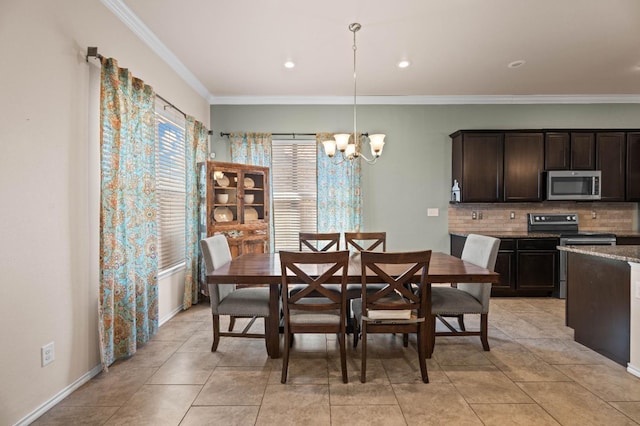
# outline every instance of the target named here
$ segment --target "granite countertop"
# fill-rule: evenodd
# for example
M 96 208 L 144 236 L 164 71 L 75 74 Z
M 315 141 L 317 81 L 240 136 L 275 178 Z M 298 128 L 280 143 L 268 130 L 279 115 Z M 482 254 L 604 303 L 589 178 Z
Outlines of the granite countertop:
M 489 236 L 497 238 L 559 238 L 561 233 L 543 232 L 510 231 L 498 232 L 474 231 L 450 231 L 449 234 L 464 237 L 468 236 L 470 234 L 476 234 Z M 595 232 L 612 233 L 619 237 L 640 237 L 640 231 L 623 231 L 619 232 L 603 231 L 595 231 L 587 230 L 584 232 Z
M 529 232 L 523 231 L 511 231 L 497 232 L 475 231 L 453 231 L 449 234 L 464 237 L 466 237 L 470 234 L 484 235 L 496 238 L 559 238 L 560 234 L 558 233 Z
M 622 246 L 558 246 L 557 248 L 562 251 L 571 252 L 622 261 L 640 263 L 640 245 L 624 245 Z

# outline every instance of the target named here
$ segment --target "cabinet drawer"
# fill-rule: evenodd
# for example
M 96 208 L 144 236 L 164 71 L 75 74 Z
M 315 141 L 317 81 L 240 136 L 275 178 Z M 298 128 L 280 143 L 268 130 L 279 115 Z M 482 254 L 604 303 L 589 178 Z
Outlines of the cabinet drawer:
M 556 248 L 559 244 L 559 240 L 555 238 L 545 238 L 541 239 L 531 238 L 525 239 L 517 239 L 517 250 L 556 250 Z
M 516 240 L 514 239 L 501 239 L 501 242 L 499 248 L 500 251 L 511 251 L 516 249 Z

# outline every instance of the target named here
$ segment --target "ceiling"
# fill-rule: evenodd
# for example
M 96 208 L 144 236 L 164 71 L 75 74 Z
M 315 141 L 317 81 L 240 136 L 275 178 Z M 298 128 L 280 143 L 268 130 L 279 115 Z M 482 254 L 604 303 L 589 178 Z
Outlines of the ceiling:
M 606 99 L 623 99 L 630 94 L 637 102 L 640 84 L 640 0 L 317 0 L 102 0 L 116 15 L 128 15 L 129 23 L 153 47 L 198 90 L 214 103 L 229 103 L 263 99 L 323 99 L 353 96 L 353 35 L 347 26 L 356 21 L 363 26 L 357 34 L 357 97 L 399 98 L 478 97 L 525 97 L 530 95 L 569 96 L 578 95 Z M 409 68 L 399 69 L 396 64 L 403 59 L 411 61 Z M 507 64 L 519 60 L 527 61 L 522 67 L 508 68 Z M 282 66 L 288 59 L 296 63 L 292 70 Z

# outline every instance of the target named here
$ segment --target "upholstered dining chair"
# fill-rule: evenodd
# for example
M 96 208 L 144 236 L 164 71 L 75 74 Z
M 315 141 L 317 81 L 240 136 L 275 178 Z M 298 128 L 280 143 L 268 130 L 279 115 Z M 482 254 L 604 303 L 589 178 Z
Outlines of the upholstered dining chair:
M 221 336 L 235 337 L 264 338 L 269 324 L 266 319 L 269 315 L 269 287 L 254 287 L 236 288 L 236 284 L 208 284 L 213 322 L 213 342 L 211 352 L 216 352 Z M 200 241 L 201 248 L 205 266 L 207 272 L 212 271 L 231 261 L 231 255 L 227 239 L 223 234 L 217 234 Z M 257 317 L 265 318 L 265 334 L 249 333 L 250 329 Z M 252 318 L 241 332 L 233 332 L 236 317 L 241 318 Z M 231 316 L 228 332 L 220 332 L 220 315 L 227 315 Z
M 281 251 L 280 255 L 282 279 L 282 304 L 284 316 L 284 331 L 285 339 L 281 382 L 286 383 L 288 371 L 289 356 L 293 335 L 299 333 L 336 333 L 339 340 L 342 377 L 344 383 L 348 382 L 346 359 L 345 334 L 346 330 L 346 291 L 349 256 L 348 251 L 328 252 L 291 252 Z M 294 294 L 290 294 L 286 290 L 293 280 L 305 282 L 306 288 Z M 340 278 L 340 290 L 336 291 L 332 288 L 327 288 L 327 281 L 335 277 L 336 273 Z M 318 294 L 310 297 L 312 293 Z
M 435 345 L 435 336 L 479 336 L 484 350 L 489 352 L 488 333 L 488 316 L 492 283 L 457 283 L 456 287 L 433 286 L 432 291 L 431 313 L 432 317 L 432 333 L 433 340 L 430 346 L 432 352 Z M 461 256 L 461 259 L 492 271 L 494 270 L 500 243 L 499 239 L 483 235 L 469 234 L 465 242 Z M 469 331 L 465 329 L 463 317 L 466 314 L 480 314 L 480 331 Z M 444 317 L 457 317 L 460 326 L 460 330 L 455 329 Z M 436 332 L 436 317 L 446 326 L 449 331 Z
M 426 363 L 428 322 L 430 318 L 430 287 L 427 283 L 428 269 L 432 251 L 428 250 L 415 252 L 384 253 L 363 251 L 361 255 L 361 276 L 362 288 L 361 299 L 357 299 L 352 302 L 354 317 L 354 348 L 360 337 L 362 341 L 361 370 L 361 382 L 366 382 L 367 335 L 371 333 L 416 333 L 420 369 L 423 382 L 428 383 L 428 377 Z M 383 268 L 389 265 L 400 265 L 402 272 L 391 277 Z M 372 283 L 384 282 L 386 286 L 372 293 L 368 292 L 367 286 Z M 415 292 L 411 283 L 414 276 L 419 273 L 420 279 Z
M 373 251 L 377 249 L 379 251 L 386 251 L 386 232 L 345 232 L 345 241 L 347 249 L 354 248 L 357 252 L 366 251 Z
M 309 250 L 314 252 L 331 250 L 336 251 L 340 251 L 340 233 L 309 233 L 299 232 L 299 251 Z

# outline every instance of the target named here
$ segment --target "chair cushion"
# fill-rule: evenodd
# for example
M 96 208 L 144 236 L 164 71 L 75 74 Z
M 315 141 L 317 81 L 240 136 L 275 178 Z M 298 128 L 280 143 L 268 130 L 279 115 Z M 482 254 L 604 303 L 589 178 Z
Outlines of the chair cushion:
M 369 309 L 369 318 L 378 320 L 389 319 L 409 319 L 411 315 L 411 310 L 375 310 Z M 362 298 L 354 299 L 352 303 L 352 309 L 354 317 L 359 322 L 361 322 L 363 313 L 362 302 Z M 382 299 L 385 303 L 402 302 L 404 301 L 400 295 L 396 293 L 393 293 Z
M 469 293 L 450 287 L 434 287 L 432 289 L 431 313 L 435 315 L 448 314 L 479 314 L 489 312 L 484 312 L 482 304 Z
M 220 302 L 216 313 L 220 315 L 247 315 L 265 317 L 269 317 L 269 288 L 259 287 L 248 287 L 237 289 L 229 294 Z
M 362 293 L 362 284 L 347 284 L 347 299 L 357 299 L 361 297 Z M 367 283 L 367 294 L 371 294 L 383 289 L 388 285 L 384 283 L 372 284 Z
M 289 312 L 289 321 L 293 324 L 325 324 L 336 325 L 340 324 L 340 310 L 314 311 L 299 310 L 291 308 Z M 329 304 L 334 302 L 326 298 L 318 297 L 310 297 L 301 299 L 298 303 L 305 304 Z

